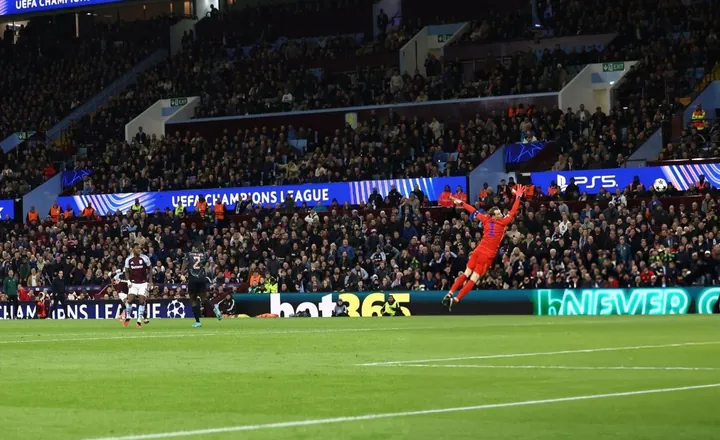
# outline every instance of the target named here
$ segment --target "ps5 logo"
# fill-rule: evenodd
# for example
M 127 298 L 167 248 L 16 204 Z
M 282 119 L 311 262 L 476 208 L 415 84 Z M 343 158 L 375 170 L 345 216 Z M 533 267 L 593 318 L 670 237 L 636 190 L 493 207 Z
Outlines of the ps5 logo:
M 580 190 L 589 190 L 597 187 L 608 188 L 616 188 L 618 185 L 614 175 L 602 175 L 600 176 L 578 176 L 574 177 L 576 183 Z M 561 191 L 565 191 L 568 185 L 568 179 L 564 176 L 558 174 L 556 180 L 557 184 L 561 189 Z

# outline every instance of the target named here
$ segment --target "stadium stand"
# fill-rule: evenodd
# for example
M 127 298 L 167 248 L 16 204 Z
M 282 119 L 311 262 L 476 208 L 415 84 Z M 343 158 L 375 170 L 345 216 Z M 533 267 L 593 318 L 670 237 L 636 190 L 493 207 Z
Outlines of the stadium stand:
M 77 168 L 96 168 L 103 171 L 92 180 L 94 189 L 85 182 L 78 190 L 97 193 L 117 188 L 116 179 L 146 170 L 134 186 L 149 189 L 178 188 L 185 179 L 180 178 L 171 183 L 150 172 L 150 164 L 132 170 L 123 162 L 113 169 L 107 165 L 119 157 L 138 157 L 145 149 L 123 144 L 124 124 L 161 97 L 201 95 L 203 99 L 196 116 L 207 117 L 455 98 L 506 95 L 558 90 L 571 79 L 564 65 L 581 61 L 624 59 L 646 55 L 643 66 L 628 74 L 624 84 L 617 92 L 617 105 L 607 115 L 596 109 L 530 109 L 510 116 L 483 115 L 463 125 L 457 120 L 444 121 L 445 134 L 439 136 L 426 128 L 421 130 L 421 141 L 406 151 L 404 164 L 396 163 L 391 171 L 373 174 L 379 176 L 429 176 L 446 171 L 444 164 L 437 166 L 439 155 L 444 160 L 458 152 L 467 158 L 459 163 L 451 160 L 448 167 L 449 174 L 459 174 L 478 164 L 502 143 L 526 139 L 553 140 L 560 156 L 544 164 L 532 163 L 535 169 L 570 170 L 621 167 L 629 156 L 666 120 L 681 106 L 674 99 L 687 93 L 697 72 L 704 72 L 709 64 L 705 46 L 695 40 L 703 37 L 676 33 L 683 22 L 669 21 L 673 8 L 660 8 L 663 14 L 656 21 L 672 26 L 667 29 L 655 27 L 643 46 L 624 33 L 603 53 L 569 54 L 561 48 L 545 51 L 538 57 L 532 52 L 514 56 L 508 67 L 489 58 L 477 71 L 474 83 L 462 82 L 461 66 L 453 62 L 445 63 L 443 76 L 401 76 L 397 70 L 361 70 L 350 76 L 332 74 L 323 79 L 309 70 L 292 71 L 285 67 L 291 47 L 261 44 L 241 55 L 233 40 L 214 32 L 200 33 L 195 41 L 188 35 L 182 53 L 144 76 L 135 89 L 115 99 L 98 114 L 87 118 L 75 127 L 73 140 L 88 151 L 88 158 L 75 164 Z M 279 163 L 291 175 L 260 159 L 252 164 L 257 170 L 268 168 L 263 181 L 250 177 L 252 170 L 239 168 L 231 178 L 228 170 L 217 170 L 216 175 L 223 174 L 223 181 L 250 184 L 322 180 L 317 174 L 333 178 L 317 160 L 326 159 L 332 146 L 324 138 L 331 133 L 319 133 L 317 143 L 309 136 L 310 155 L 301 156 L 286 144 L 272 154 L 290 152 L 288 163 Z M 203 139 L 198 149 L 219 155 L 225 144 L 243 144 L 244 132 L 239 139 Z M 332 50 L 311 51 L 310 59 L 320 60 L 337 56 Z M 342 177 L 348 180 L 360 180 L 369 176 L 359 169 Z M 152 141 L 154 147 L 183 142 L 172 138 Z M 193 180 L 192 187 L 212 185 L 216 177 L 204 183 L 205 177 Z M 357 41 L 350 37 L 333 37 L 340 47 L 354 47 L 341 41 Z M 451 128 L 468 135 L 454 141 L 449 138 Z M 396 132 L 402 121 L 391 122 L 389 129 L 398 136 L 412 134 Z M 500 129 L 492 129 L 479 120 L 488 117 Z M 676 66 L 661 56 L 674 53 Z M 309 49 L 306 42 L 300 44 L 300 54 L 307 54 Z M 383 149 L 397 139 L 385 137 Z M 205 30 L 218 20 L 205 19 Z M 236 158 L 246 150 L 242 149 L 230 154 Z M 435 121 L 416 122 L 418 128 Z M 472 140 L 492 134 L 479 143 Z M 184 135 L 186 143 L 197 137 Z M 443 139 L 443 144 L 435 146 L 437 137 Z M 693 8 L 681 9 L 691 15 Z M 559 26 L 566 22 L 558 19 L 555 24 Z M 232 18 L 222 23 L 236 23 Z M 407 166 L 418 161 L 418 167 Z M 334 127 L 342 132 L 348 128 Z
M 182 276 L 178 272 L 182 253 L 192 241 L 201 240 L 214 256 L 206 272 L 214 280 L 216 296 L 221 297 L 228 291 L 263 291 L 267 289 L 292 292 L 387 290 L 446 290 L 454 275 L 464 268 L 469 252 L 482 232 L 459 211 L 431 207 L 411 208 L 410 200 L 390 197 L 384 209 L 371 211 L 369 206 L 332 206 L 327 210 L 276 210 L 243 205 L 243 209 L 222 219 L 194 215 L 176 216 L 170 210 L 158 213 L 125 213 L 88 221 L 80 218 L 25 225 L 0 225 L 0 237 L 7 243 L 0 267 L 2 277 L 11 269 L 16 271 L 23 286 L 42 289 L 57 270 L 64 270 L 83 297 L 113 296 L 110 280 L 128 252 L 128 245 L 137 241 L 147 248 L 154 267 L 154 280 L 161 285 L 155 297 L 183 297 Z M 660 286 L 718 284 L 718 243 L 713 231 L 717 224 L 716 210 L 720 201 L 716 188 L 694 189 L 685 193 L 672 190 L 664 194 L 627 189 L 618 195 L 601 194 L 594 200 L 550 200 L 538 193 L 525 203 L 513 227 L 508 231 L 505 244 L 482 288 L 556 288 Z M 509 188 L 500 188 L 486 201 L 508 209 L 511 202 Z
M 114 25 L 96 25 L 80 38 L 76 38 L 72 30 L 52 26 L 46 22 L 31 21 L 29 25 L 21 30 L 18 42 L 14 45 L 6 44 L 0 45 L 0 93 L 4 98 L 0 106 L 0 136 L 4 139 L 14 132 L 43 131 L 49 128 L 127 71 L 157 48 L 167 44 L 171 19 L 165 16 L 155 19 L 132 22 L 119 22 Z
M 16 160 L 36 166 L 30 177 L 5 181 L 4 194 L 22 194 L 53 172 L 43 164 L 63 161 L 77 154 L 74 167 L 94 171 L 73 189 L 78 194 L 362 180 L 381 178 L 468 174 L 501 144 L 525 137 L 555 141 L 562 156 L 551 165 L 555 171 L 617 167 L 666 119 L 681 108 L 675 99 L 690 92 L 699 73 L 713 67 L 715 39 L 711 19 L 691 25 L 682 19 L 695 16 L 697 6 L 663 4 L 652 28 L 637 42 L 629 27 L 636 18 L 615 7 L 584 32 L 602 31 L 622 16 L 620 38 L 602 53 L 558 50 L 515 55 L 508 66 L 489 58 L 471 82 L 463 82 L 459 61 L 432 61 L 428 77 L 403 77 L 393 67 L 359 68 L 347 76 L 330 71 L 325 77 L 307 67 L 353 53 L 394 51 L 405 38 L 397 35 L 365 45 L 352 33 L 310 42 L 279 41 L 278 26 L 290 14 L 304 24 L 282 30 L 288 38 L 356 32 L 366 29 L 335 29 L 323 14 L 351 14 L 364 3 L 347 3 L 347 9 L 318 11 L 316 2 L 292 7 L 298 9 L 248 10 L 229 18 L 207 17 L 196 35 L 187 34 L 181 53 L 146 73 L 135 86 L 74 126 L 70 142 L 60 147 L 31 142 Z M 392 197 L 383 210 L 370 210 L 369 206 L 331 206 L 328 211 L 303 207 L 272 209 L 242 204 L 224 218 L 158 212 L 122 213 L 103 218 L 72 213 L 56 221 L 0 224 L 0 238 L 6 241 L 0 275 L 16 270 L 24 286 L 41 289 L 62 268 L 85 297 L 114 296 L 110 278 L 118 269 L 131 243 L 138 242 L 147 247 L 155 268 L 155 281 L 163 287 L 152 295 L 169 298 L 185 296 L 178 264 L 189 243 L 201 239 L 214 257 L 207 270 L 219 298 L 228 290 L 305 292 L 426 289 L 446 291 L 482 233 L 459 211 Z M 479 288 L 614 287 L 716 284 L 718 279 L 717 193 L 714 187 L 659 194 L 635 187 L 596 197 L 559 191 L 549 198 L 538 192 L 526 202 L 491 273 Z M 177 133 L 126 144 L 123 130 L 126 123 L 158 99 L 173 96 L 203 96 L 198 116 L 218 116 L 468 97 L 508 95 L 559 89 L 571 79 L 567 66 L 601 60 L 623 59 L 640 54 L 646 57 L 644 65 L 630 73 L 618 93 L 619 105 L 605 114 L 590 109 L 514 108 L 507 114 L 479 114 L 472 120 L 405 119 L 392 113 L 360 120 L 358 130 L 339 126 L 327 132 L 310 127 L 254 128 L 207 140 L 201 134 Z M 470 40 L 494 41 L 525 36 L 510 17 L 499 12 L 470 30 Z M 561 35 L 572 34 L 579 25 L 576 9 L 544 16 L 546 27 Z M 500 187 L 477 203 L 482 206 L 510 206 L 510 192 Z M 307 149 L 302 155 L 288 142 L 291 138 L 308 140 Z M 250 20 L 249 31 L 234 32 L 236 20 Z M 433 21 L 419 12 L 407 11 L 421 23 Z M 317 19 L 319 24 L 314 30 L 305 20 Z M 714 18 L 715 10 L 699 9 Z M 245 52 L 243 44 L 257 44 Z
M 0 44 L 0 93 L 4 98 L 0 104 L 0 136 L 4 139 L 16 132 L 37 133 L 19 147 L 1 155 L 0 164 L 4 171 L 0 191 L 3 197 L 12 198 L 22 196 L 54 175 L 76 151 L 69 145 L 57 145 L 44 137 L 44 132 L 126 72 L 159 47 L 167 46 L 168 30 L 174 19 L 170 17 L 159 17 L 154 19 L 134 22 L 121 22 L 111 25 L 96 24 L 79 38 L 42 20 L 32 21 L 20 31 L 17 44 Z M 18 170 L 18 164 L 23 164 L 22 170 Z

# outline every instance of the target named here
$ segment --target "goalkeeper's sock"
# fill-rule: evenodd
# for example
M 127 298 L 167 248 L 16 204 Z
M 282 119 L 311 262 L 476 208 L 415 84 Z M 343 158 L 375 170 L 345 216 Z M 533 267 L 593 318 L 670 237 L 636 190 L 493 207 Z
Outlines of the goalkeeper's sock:
M 463 272 L 455 281 L 451 288 L 449 292 L 453 294 L 459 290 L 463 285 L 467 278 L 467 276 Z
M 475 285 L 475 282 L 471 279 L 466 281 L 456 298 L 456 301 L 460 301 L 463 297 L 473 289 Z

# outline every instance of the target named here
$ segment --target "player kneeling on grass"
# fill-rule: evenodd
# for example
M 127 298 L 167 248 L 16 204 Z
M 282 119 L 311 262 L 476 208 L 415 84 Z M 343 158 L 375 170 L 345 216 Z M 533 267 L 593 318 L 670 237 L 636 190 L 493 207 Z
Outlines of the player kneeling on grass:
M 200 243 L 194 243 L 191 251 L 186 254 L 186 259 L 184 265 L 188 275 L 188 292 L 191 299 L 193 313 L 196 321 L 193 325 L 194 328 L 202 327 L 200 320 L 202 313 L 202 304 L 209 304 L 218 320 L 222 320 L 222 315 L 218 305 L 213 305 L 209 303 L 205 297 L 208 280 L 205 272 L 205 268 L 207 261 L 207 255 L 201 250 L 202 246 Z
M 128 295 L 126 299 L 126 309 L 130 306 L 137 297 L 139 303 L 137 317 L 136 327 L 141 329 L 142 325 L 141 321 L 144 315 L 148 286 L 152 285 L 151 272 L 151 261 L 146 255 L 142 254 L 139 244 L 135 243 L 132 250 L 132 255 L 125 260 L 125 272 L 126 278 L 129 282 Z M 126 314 L 124 324 L 125 328 L 129 325 L 130 317 Z

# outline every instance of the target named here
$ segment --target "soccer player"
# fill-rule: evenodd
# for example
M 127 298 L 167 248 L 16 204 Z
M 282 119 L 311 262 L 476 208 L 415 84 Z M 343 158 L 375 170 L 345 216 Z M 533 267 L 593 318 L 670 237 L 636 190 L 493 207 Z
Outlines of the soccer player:
M 142 325 L 141 319 L 144 315 L 148 286 L 152 283 L 151 274 L 151 261 L 147 256 L 141 253 L 141 249 L 139 244 L 135 243 L 132 249 L 132 255 L 125 259 L 125 274 L 126 278 L 129 282 L 128 294 L 126 302 L 126 308 L 137 298 L 139 303 L 137 317 L 136 327 L 141 329 Z M 124 324 L 125 327 L 129 326 L 130 316 L 126 313 Z
M 118 296 L 121 302 L 121 305 L 115 318 L 123 322 L 126 318 L 126 311 L 127 307 L 126 303 L 128 294 L 128 290 L 129 284 L 122 271 L 119 270 L 113 278 L 113 282 L 114 286 L 118 293 Z
M 517 184 L 514 191 L 516 200 L 507 216 L 503 216 L 502 211 L 497 207 L 490 208 L 487 214 L 480 213 L 472 206 L 458 199 L 453 199 L 454 203 L 462 206 L 470 215 L 471 220 L 478 220 L 483 225 L 483 237 L 471 254 L 465 271 L 456 279 L 449 292 L 443 299 L 443 303 L 450 311 L 453 305 L 461 300 L 473 288 L 480 278 L 484 276 L 491 266 L 496 256 L 508 227 L 513 221 L 518 210 L 525 188 Z M 455 297 L 455 293 L 460 289 L 459 294 Z
M 194 243 L 191 251 L 186 254 L 186 259 L 185 264 L 187 272 L 188 290 L 192 303 L 192 310 L 196 321 L 193 325 L 194 328 L 203 327 L 200 321 L 201 315 L 201 305 L 206 302 L 205 294 L 208 280 L 205 274 L 205 265 L 207 261 L 207 255 L 201 250 L 202 246 L 200 243 Z M 214 313 L 218 320 L 222 320 L 222 315 L 217 304 L 212 307 Z

